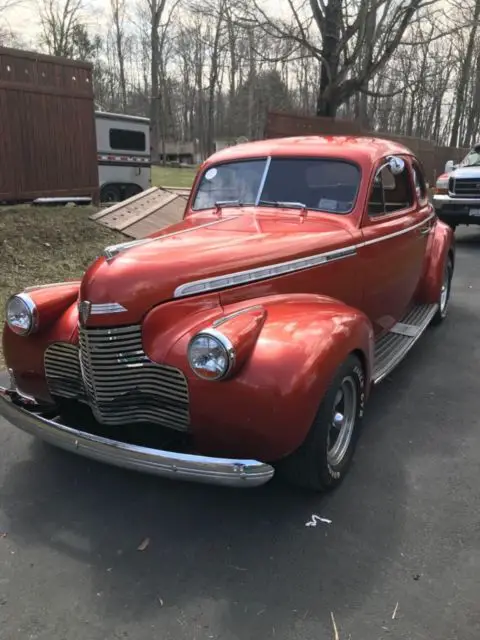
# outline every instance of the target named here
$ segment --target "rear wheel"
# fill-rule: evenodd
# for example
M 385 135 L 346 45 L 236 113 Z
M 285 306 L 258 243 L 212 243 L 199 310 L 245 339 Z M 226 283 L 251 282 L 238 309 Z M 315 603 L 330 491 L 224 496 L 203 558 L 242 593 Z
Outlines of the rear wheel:
M 438 302 L 438 308 L 436 313 L 432 320 L 432 325 L 437 325 L 444 321 L 447 316 L 451 290 L 451 283 L 453 275 L 453 262 L 450 256 L 448 257 L 443 276 L 443 280 Z
M 338 370 L 320 405 L 312 426 L 303 444 L 292 454 L 279 464 L 279 472 L 292 484 L 317 491 L 326 491 L 334 488 L 343 480 L 350 466 L 359 432 L 364 408 L 365 386 L 365 377 L 361 363 L 356 356 L 350 355 Z

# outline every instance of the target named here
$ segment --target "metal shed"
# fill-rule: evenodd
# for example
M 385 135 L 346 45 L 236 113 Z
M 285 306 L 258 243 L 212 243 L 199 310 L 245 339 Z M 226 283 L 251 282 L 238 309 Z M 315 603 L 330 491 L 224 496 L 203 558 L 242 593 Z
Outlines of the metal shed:
M 92 77 L 92 68 L 90 64 L 35 53 L 0 47 L 0 201 L 27 201 L 42 197 L 88 196 L 96 200 L 98 196 L 98 169 L 97 165 Z

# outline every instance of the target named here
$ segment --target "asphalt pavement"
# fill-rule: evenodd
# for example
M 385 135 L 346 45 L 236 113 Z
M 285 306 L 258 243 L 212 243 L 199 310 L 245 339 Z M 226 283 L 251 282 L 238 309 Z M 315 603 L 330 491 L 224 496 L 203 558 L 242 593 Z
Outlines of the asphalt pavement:
M 170 482 L 102 465 L 45 446 L 0 421 L 0 640 L 267 640 L 408 640 L 478 640 L 480 636 L 480 294 L 480 229 L 457 231 L 457 260 L 449 319 L 439 328 L 429 329 L 399 368 L 375 391 L 368 406 L 364 430 L 351 473 L 338 491 L 325 497 L 301 494 L 275 482 L 257 490 L 241 491 Z M 332 521 L 306 527 L 313 513 Z

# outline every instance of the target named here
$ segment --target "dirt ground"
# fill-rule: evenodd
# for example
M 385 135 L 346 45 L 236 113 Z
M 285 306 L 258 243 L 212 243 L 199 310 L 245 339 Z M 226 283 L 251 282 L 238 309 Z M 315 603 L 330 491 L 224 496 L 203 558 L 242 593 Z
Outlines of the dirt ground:
M 88 218 L 95 209 L 88 207 L 50 207 L 19 206 L 0 208 L 0 322 L 3 323 L 5 303 L 10 295 L 20 291 L 27 286 L 74 279 L 80 277 L 86 268 L 106 245 L 127 240 L 124 235 L 102 227 Z M 0 371 L 4 365 L 0 340 Z

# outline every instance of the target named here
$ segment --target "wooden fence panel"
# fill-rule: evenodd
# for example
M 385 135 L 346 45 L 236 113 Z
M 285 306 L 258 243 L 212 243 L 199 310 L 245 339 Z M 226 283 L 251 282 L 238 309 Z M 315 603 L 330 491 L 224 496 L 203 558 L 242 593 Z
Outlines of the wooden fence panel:
M 85 63 L 4 48 L 0 47 L 0 201 L 27 201 L 38 197 L 89 196 L 95 199 L 98 194 L 98 175 L 92 78 L 92 66 Z
M 381 137 L 390 140 L 394 140 L 410 149 L 420 160 L 424 168 L 428 181 L 433 185 L 439 175 L 444 171 L 445 163 L 449 160 L 459 161 L 467 154 L 467 149 L 458 148 L 439 147 L 432 141 L 418 138 L 398 135 L 390 133 L 374 132 L 363 129 L 358 122 L 350 120 L 341 120 L 312 116 L 301 116 L 280 112 L 268 112 L 265 133 L 265 138 L 271 138 L 310 135 L 334 135 L 349 136 L 356 135 Z

